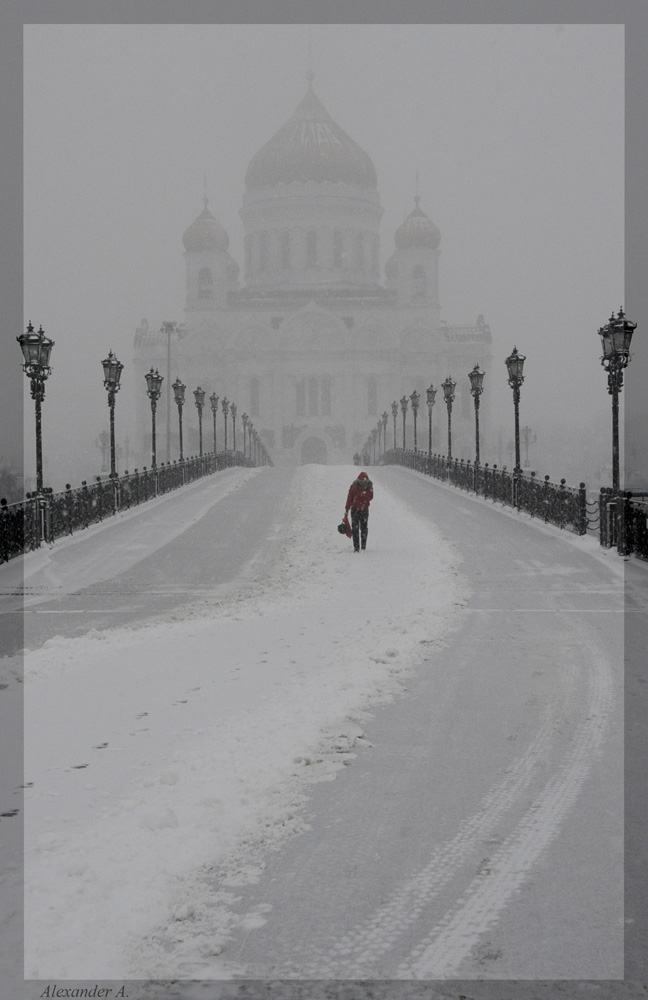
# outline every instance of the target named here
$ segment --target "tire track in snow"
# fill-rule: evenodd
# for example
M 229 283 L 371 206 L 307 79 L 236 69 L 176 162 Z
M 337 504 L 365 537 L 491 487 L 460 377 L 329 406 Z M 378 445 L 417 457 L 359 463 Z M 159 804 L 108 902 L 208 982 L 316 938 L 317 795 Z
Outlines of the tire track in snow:
M 583 627 L 573 620 L 571 625 L 578 634 L 581 642 L 590 655 L 592 668 L 588 678 L 588 698 L 585 717 L 579 726 L 563 762 L 538 795 L 513 833 L 491 859 L 489 873 L 477 876 L 454 907 L 396 971 L 396 978 L 439 979 L 458 975 L 461 962 L 469 955 L 482 935 L 496 923 L 502 911 L 517 893 L 542 853 L 556 837 L 569 810 L 574 804 L 591 769 L 593 757 L 600 751 L 614 698 L 611 671 L 604 656 L 599 652 Z
M 546 707 L 539 728 L 523 754 L 507 767 L 504 777 L 491 787 L 475 813 L 463 824 L 455 837 L 434 850 L 430 861 L 384 904 L 364 927 L 337 942 L 325 953 L 319 953 L 303 973 L 315 978 L 333 975 L 337 978 L 342 974 L 351 979 L 372 975 L 386 952 L 421 915 L 430 904 L 456 876 L 461 866 L 471 859 L 479 845 L 496 831 L 502 819 L 516 804 L 522 794 L 537 776 L 537 761 L 548 757 L 553 741 L 553 733 L 560 720 L 559 715 L 575 698 L 578 669 L 573 663 L 562 677 L 562 686 L 554 702 Z M 413 978 L 412 973 L 406 974 L 397 978 Z

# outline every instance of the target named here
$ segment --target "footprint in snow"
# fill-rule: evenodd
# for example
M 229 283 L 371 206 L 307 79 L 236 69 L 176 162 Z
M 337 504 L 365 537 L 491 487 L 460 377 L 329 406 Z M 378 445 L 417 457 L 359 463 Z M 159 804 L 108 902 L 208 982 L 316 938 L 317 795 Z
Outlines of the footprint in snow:
M 92 748 L 95 749 L 102 749 L 108 747 L 109 744 L 107 743 L 103 743 Z
M 14 809 L 12 810 L 0 813 L 0 817 L 9 818 L 17 815 L 19 811 L 18 809 Z
M 148 716 L 148 712 L 142 712 L 136 716 L 136 719 L 139 719 Z
M 89 764 L 82 764 L 80 765 L 72 765 L 73 769 L 83 769 L 89 766 L 87 765 Z

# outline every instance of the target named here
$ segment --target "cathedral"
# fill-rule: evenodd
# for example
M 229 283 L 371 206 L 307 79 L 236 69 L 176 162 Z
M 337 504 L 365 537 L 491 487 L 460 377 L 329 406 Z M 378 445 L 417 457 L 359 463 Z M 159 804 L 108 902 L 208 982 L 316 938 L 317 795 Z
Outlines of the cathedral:
M 393 249 L 380 276 L 380 232 L 381 208 L 376 170 L 370 156 L 336 123 L 316 96 L 310 72 L 305 95 L 290 118 L 251 159 L 246 174 L 240 215 L 244 230 L 243 268 L 228 252 L 229 236 L 203 198 L 204 208 L 183 234 L 186 286 L 184 320 L 152 331 L 144 319 L 135 336 L 135 365 L 139 381 L 153 365 L 166 378 L 157 412 L 167 423 L 167 457 L 177 458 L 172 381 L 178 377 L 187 385 L 185 454 L 197 453 L 197 419 L 192 392 L 197 385 L 206 391 L 204 419 L 211 428 L 210 393 L 236 403 L 239 419 L 245 411 L 263 440 L 274 464 L 348 464 L 387 409 L 387 447 L 393 446 L 392 401 L 419 391 L 418 448 L 428 450 L 428 415 L 425 392 L 431 382 L 438 389 L 448 374 L 458 383 L 452 415 L 454 455 L 473 458 L 474 412 L 467 373 L 477 364 L 489 372 L 492 334 L 480 315 L 474 326 L 450 326 L 440 317 L 439 264 L 441 233 L 421 208 L 417 191 L 412 210 L 393 235 Z M 433 413 L 433 452 L 446 453 L 447 409 L 439 390 Z M 144 391 L 139 421 L 144 440 L 150 420 Z M 223 448 L 223 419 L 219 403 L 217 449 Z M 399 406 L 397 446 L 402 442 L 402 418 Z M 408 446 L 412 446 L 411 412 L 407 416 Z M 479 415 L 488 432 L 488 405 Z M 242 427 L 239 421 L 236 447 L 242 451 Z M 212 450 L 211 437 L 206 433 L 204 451 Z

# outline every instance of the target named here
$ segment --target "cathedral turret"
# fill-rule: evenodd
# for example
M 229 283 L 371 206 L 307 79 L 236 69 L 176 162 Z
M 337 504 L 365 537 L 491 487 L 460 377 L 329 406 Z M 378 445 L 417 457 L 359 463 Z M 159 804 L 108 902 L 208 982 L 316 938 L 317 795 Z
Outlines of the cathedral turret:
M 388 286 L 397 291 L 399 304 L 419 305 L 438 310 L 438 266 L 441 235 L 437 227 L 419 207 L 420 197 L 417 193 L 415 197 L 415 207 L 396 231 L 394 239 L 396 250 L 384 267 Z
M 208 312 L 227 306 L 227 294 L 230 289 L 237 287 L 239 268 L 228 252 L 229 238 L 227 233 L 220 223 L 207 208 L 208 200 L 205 196 L 203 210 L 182 236 L 185 248 L 186 276 L 186 311 Z

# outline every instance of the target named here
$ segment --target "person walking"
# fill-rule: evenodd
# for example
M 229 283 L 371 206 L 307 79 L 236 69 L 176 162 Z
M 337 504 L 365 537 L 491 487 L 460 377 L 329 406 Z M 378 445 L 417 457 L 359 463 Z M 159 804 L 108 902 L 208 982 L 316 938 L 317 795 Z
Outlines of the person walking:
M 369 506 L 373 496 L 373 484 L 366 472 L 362 471 L 350 486 L 346 502 L 345 513 L 351 513 L 351 523 L 354 552 L 366 549 L 368 529 Z

